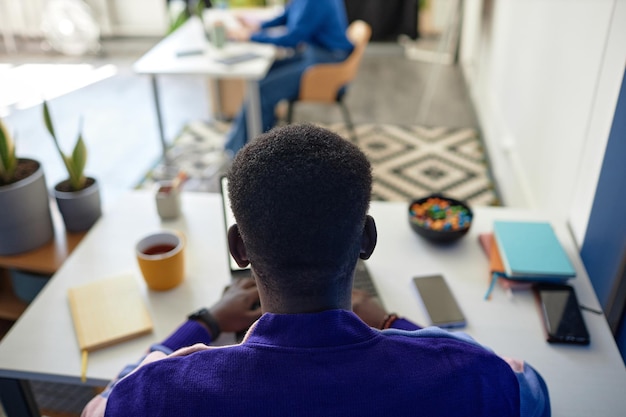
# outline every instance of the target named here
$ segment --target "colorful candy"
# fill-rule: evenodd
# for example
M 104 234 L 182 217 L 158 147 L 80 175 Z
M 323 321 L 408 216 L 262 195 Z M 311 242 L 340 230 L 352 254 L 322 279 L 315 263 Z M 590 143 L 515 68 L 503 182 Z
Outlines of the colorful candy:
M 460 205 L 453 205 L 450 201 L 437 197 L 432 197 L 421 203 L 413 203 L 410 207 L 411 221 L 420 226 L 434 230 L 449 231 L 461 230 L 469 227 L 471 222 L 471 216 L 468 210 L 464 207 Z

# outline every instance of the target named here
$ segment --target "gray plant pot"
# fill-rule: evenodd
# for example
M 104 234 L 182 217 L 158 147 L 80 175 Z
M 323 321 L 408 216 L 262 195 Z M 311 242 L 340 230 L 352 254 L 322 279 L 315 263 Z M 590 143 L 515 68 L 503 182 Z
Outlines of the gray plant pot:
M 58 191 L 59 186 L 65 182 L 60 183 L 55 186 L 54 193 L 59 210 L 61 213 L 64 221 L 65 227 L 68 232 L 80 232 L 88 230 L 98 219 L 101 215 L 101 203 L 99 186 L 96 180 L 88 177 L 88 182 L 92 182 L 85 189 L 78 191 Z
M 50 203 L 43 170 L 40 164 L 35 161 L 40 167 L 30 176 L 10 185 L 0 186 L 0 256 L 14 255 L 35 249 L 51 241 L 54 236 L 54 230 L 50 210 Z

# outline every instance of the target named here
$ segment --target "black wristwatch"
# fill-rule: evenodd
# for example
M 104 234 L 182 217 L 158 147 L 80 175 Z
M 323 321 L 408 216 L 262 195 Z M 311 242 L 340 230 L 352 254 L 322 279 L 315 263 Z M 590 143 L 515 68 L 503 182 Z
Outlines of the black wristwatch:
M 203 308 L 194 312 L 187 317 L 190 320 L 198 321 L 202 323 L 207 326 L 211 334 L 212 340 L 216 340 L 219 336 L 221 332 L 220 326 L 217 321 L 209 311 L 207 308 Z

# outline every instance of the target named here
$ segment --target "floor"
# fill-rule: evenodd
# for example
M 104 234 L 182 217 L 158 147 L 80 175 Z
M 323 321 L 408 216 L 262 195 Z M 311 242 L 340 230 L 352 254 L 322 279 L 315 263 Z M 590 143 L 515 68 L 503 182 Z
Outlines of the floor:
M 97 56 L 77 57 L 62 56 L 52 52 L 42 52 L 37 42 L 24 42 L 18 53 L 8 54 L 0 50 L 0 80 L 4 78 L 1 71 L 21 69 L 23 64 L 37 64 L 28 66 L 26 87 L 31 90 L 31 97 L 22 100 L 22 104 L 3 104 L 0 96 L 0 114 L 16 137 L 18 156 L 35 158 L 43 164 L 49 188 L 66 177 L 64 166 L 43 123 L 42 106 L 36 101 L 63 93 L 65 84 L 68 88 L 105 78 L 55 98 L 48 98 L 53 120 L 63 149 L 68 152 L 73 148 L 82 119 L 83 135 L 88 149 L 87 174 L 98 179 L 102 187 L 105 209 L 122 193 L 138 183 L 145 172 L 157 162 L 161 150 L 149 78 L 132 73 L 132 63 L 159 40 L 141 37 L 137 39 L 111 39 L 103 42 L 102 53 Z M 430 110 L 418 121 L 417 114 L 426 85 L 431 78 L 433 65 L 407 59 L 401 46 L 391 43 L 372 43 L 368 48 L 358 75 L 347 96 L 347 102 L 355 123 L 393 123 L 406 125 L 419 124 L 435 126 L 479 128 L 458 66 L 435 66 L 439 71 Z M 172 140 L 188 121 L 209 120 L 212 114 L 207 80 L 200 76 L 161 76 L 159 82 L 163 105 L 164 125 L 167 139 Z M 296 120 L 316 120 L 329 123 L 342 120 L 338 108 L 306 105 L 298 108 L 295 115 Z M 70 80 L 62 74 L 72 74 Z M 24 88 L 15 94 L 20 95 Z
M 87 175 L 97 178 L 101 184 L 104 212 L 120 195 L 138 184 L 146 172 L 158 162 L 161 150 L 149 78 L 132 73 L 132 63 L 159 41 L 154 38 L 106 39 L 98 56 L 70 57 L 42 50 L 38 41 L 19 40 L 17 53 L 8 53 L 0 48 L 0 92 L 0 115 L 16 137 L 17 156 L 34 158 L 43 164 L 48 188 L 67 177 L 62 162 L 44 125 L 40 100 L 42 96 L 48 98 L 53 120 L 64 150 L 69 151 L 73 146 L 82 119 L 83 134 L 88 150 Z M 401 46 L 393 43 L 371 43 L 368 47 L 356 80 L 350 89 L 346 100 L 355 123 L 388 123 L 406 125 L 442 126 L 456 128 L 479 128 L 459 66 L 435 65 L 407 59 Z M 161 88 L 166 137 L 172 140 L 188 122 L 212 119 L 206 78 L 197 76 L 163 76 L 158 79 Z M 295 120 L 314 120 L 326 123 L 342 121 L 339 109 L 314 106 L 301 106 L 296 111 Z M 431 105 L 418 121 L 418 112 L 426 87 L 434 78 L 436 82 Z M 15 71 L 28 75 L 24 84 L 17 83 L 6 71 Z M 17 102 L 5 101 L 9 87 L 18 98 Z M 31 97 L 20 97 L 27 89 Z M 19 67 L 25 64 L 38 64 L 25 67 Z M 0 417 L 4 415 L 0 405 Z

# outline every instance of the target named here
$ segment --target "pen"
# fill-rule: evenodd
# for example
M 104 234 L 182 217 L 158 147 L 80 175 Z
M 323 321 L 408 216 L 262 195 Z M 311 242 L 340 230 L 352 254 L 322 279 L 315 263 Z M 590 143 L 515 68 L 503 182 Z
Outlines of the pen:
M 484 297 L 484 300 L 489 300 L 491 296 L 491 294 L 494 288 L 496 282 L 499 276 L 499 274 L 495 272 L 493 274 L 492 272 L 492 277 L 491 282 L 486 293 Z
M 204 50 L 199 49 L 197 50 L 185 50 L 177 51 L 176 54 L 177 57 L 182 57 L 196 55 L 200 55 L 204 54 Z
M 188 178 L 188 177 L 185 171 L 180 171 L 177 175 L 173 180 L 171 184 L 171 190 L 173 191 L 177 191 L 177 190 Z
M 88 357 L 88 353 L 86 349 L 82 351 L 81 371 L 81 382 L 86 382 L 87 362 Z

